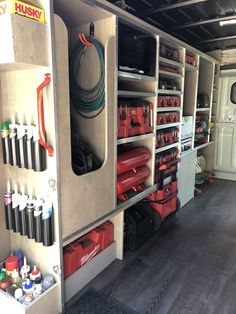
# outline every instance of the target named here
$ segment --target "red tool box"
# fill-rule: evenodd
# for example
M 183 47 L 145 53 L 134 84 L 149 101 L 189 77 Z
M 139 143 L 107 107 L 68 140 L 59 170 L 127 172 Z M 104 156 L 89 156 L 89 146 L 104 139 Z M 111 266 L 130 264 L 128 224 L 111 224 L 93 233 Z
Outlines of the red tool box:
M 177 192 L 178 194 L 177 185 L 177 181 L 173 182 L 171 182 L 165 186 L 164 185 L 163 189 L 159 189 L 148 196 L 148 198 L 153 209 L 155 209 L 160 215 L 162 220 L 177 209 Z
M 179 54 L 178 50 L 176 50 L 167 46 L 163 44 L 161 44 L 160 47 L 160 54 L 161 56 L 172 60 L 178 62 L 179 60 Z
M 155 166 L 155 183 L 158 182 L 163 184 L 163 180 L 166 178 L 172 176 L 170 177 L 176 176 L 176 174 L 178 170 L 178 163 L 180 162 L 180 158 L 178 158 L 179 152 L 179 151 L 176 147 L 165 152 L 160 153 L 156 155 Z
M 177 128 L 167 128 L 169 129 L 159 130 L 157 131 L 156 136 L 156 147 L 158 148 L 166 146 L 172 144 L 176 142 L 178 142 L 179 134 L 179 129 Z
M 194 66 L 197 66 L 197 62 L 196 58 L 190 55 L 186 55 L 185 59 L 186 63 L 190 64 Z
M 96 255 L 107 247 L 113 242 L 114 238 L 114 225 L 110 222 L 105 222 L 105 223 L 88 233 L 82 237 L 74 241 L 70 244 L 65 247 L 63 255 L 64 263 L 64 276 L 65 278 L 71 275 L 75 271 L 83 265 L 90 260 Z
M 179 97 L 171 96 L 173 97 L 163 96 L 159 96 L 158 99 L 158 106 L 159 108 L 164 107 L 179 107 L 180 105 L 180 99 Z
M 180 113 L 178 112 L 163 112 L 165 113 L 161 112 L 163 113 L 157 113 L 157 120 L 156 124 L 159 125 L 170 123 L 180 122 Z
M 140 135 L 152 132 L 153 130 L 153 104 L 148 101 L 129 101 L 131 102 L 125 101 L 120 101 L 119 103 L 117 115 L 118 121 L 117 120 L 118 128 L 118 135 L 117 133 L 118 138 L 126 138 L 130 136 Z

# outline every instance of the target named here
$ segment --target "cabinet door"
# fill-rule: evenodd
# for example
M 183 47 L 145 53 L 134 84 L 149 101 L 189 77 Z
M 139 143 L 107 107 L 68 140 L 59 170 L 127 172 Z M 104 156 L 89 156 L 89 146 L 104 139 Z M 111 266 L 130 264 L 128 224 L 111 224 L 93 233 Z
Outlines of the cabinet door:
M 180 200 L 181 204 L 181 208 L 182 207 L 194 197 L 195 176 L 195 168 L 196 152 L 192 152 L 183 157 L 182 155 L 181 159 L 179 172 L 178 179 L 178 190 L 179 188 L 178 196 Z
M 216 140 L 215 138 L 216 144 L 215 153 L 214 168 L 216 172 L 217 177 L 224 179 L 236 180 L 236 123 L 217 123 L 216 126 Z

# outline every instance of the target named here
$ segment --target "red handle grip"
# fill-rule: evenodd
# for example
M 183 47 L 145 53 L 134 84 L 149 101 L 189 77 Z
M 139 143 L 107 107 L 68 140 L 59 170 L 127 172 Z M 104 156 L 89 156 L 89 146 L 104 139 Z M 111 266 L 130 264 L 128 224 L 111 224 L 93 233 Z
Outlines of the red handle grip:
M 44 113 L 44 106 L 43 89 L 50 83 L 51 79 L 51 75 L 50 73 L 46 73 L 44 77 L 44 81 L 37 87 L 37 103 L 38 115 L 39 141 L 40 145 L 44 147 L 48 152 L 49 157 L 50 156 L 54 156 L 54 152 L 53 148 L 46 143 L 46 134 L 45 130 Z

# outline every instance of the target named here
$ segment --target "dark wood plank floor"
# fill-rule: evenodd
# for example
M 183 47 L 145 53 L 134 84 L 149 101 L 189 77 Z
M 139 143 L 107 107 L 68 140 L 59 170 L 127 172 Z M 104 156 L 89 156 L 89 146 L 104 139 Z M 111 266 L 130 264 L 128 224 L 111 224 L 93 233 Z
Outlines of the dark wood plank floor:
M 125 252 L 124 261 L 116 261 L 98 276 L 89 286 L 99 290 L 140 313 L 183 314 L 187 313 L 202 314 L 206 313 L 225 314 L 236 314 L 236 182 L 218 180 L 205 188 L 205 193 L 191 201 L 175 217 L 171 217 L 151 239 L 136 252 Z

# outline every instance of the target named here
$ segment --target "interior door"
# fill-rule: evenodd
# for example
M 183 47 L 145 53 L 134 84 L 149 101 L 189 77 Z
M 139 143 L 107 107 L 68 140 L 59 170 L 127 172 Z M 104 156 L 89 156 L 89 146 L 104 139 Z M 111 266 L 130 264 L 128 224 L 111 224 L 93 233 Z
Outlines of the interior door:
M 224 179 L 232 180 L 236 180 L 236 70 L 230 70 L 226 71 L 222 71 L 221 74 L 219 88 L 219 103 L 217 115 L 216 131 L 215 144 L 215 153 L 214 166 L 215 172 L 217 177 Z

